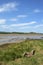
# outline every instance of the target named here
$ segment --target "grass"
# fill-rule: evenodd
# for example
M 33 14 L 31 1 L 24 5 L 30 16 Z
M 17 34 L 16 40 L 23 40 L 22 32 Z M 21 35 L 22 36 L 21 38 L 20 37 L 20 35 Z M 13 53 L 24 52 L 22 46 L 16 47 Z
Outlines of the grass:
M 43 40 L 26 40 L 24 41 L 19 43 L 5 44 L 1 46 L 0 47 L 0 65 L 43 65 Z M 31 52 L 29 51 L 33 50 L 35 49 L 36 53 L 35 51 L 35 55 L 29 58 L 25 57 L 23 57 L 23 53 L 26 52 Z

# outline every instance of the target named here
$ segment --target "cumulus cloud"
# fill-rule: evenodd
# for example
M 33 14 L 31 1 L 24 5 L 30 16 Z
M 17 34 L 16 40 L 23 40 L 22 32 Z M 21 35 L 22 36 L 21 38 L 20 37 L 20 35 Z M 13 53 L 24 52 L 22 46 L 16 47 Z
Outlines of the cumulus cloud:
M 17 9 L 17 5 L 19 5 L 15 2 L 16 3 L 11 2 L 13 3 L 8 3 L 1 5 L 0 6 L 0 12 L 2 12 L 12 10 L 16 10 Z
M 6 19 L 0 19 L 0 24 L 5 24 L 6 23 Z

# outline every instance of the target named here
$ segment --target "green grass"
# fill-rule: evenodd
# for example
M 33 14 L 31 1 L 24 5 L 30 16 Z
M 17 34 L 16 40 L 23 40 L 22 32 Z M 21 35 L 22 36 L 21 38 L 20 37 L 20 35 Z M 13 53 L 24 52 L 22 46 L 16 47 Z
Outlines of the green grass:
M 0 47 L 0 65 L 43 65 L 43 40 L 26 40 L 24 41 L 19 43 L 5 44 L 1 46 Z M 35 49 L 36 53 L 35 51 L 35 55 L 29 58 L 25 57 L 23 57 L 23 53 L 26 52 L 31 52 L 29 51 L 33 50 Z

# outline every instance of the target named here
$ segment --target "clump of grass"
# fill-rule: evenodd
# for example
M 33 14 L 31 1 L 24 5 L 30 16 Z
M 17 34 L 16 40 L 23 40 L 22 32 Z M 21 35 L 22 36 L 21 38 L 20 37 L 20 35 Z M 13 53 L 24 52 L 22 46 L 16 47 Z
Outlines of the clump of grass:
M 14 43 L 1 46 L 0 47 L 0 62 L 6 62 L 6 65 L 8 64 L 9 65 L 42 65 L 43 64 L 42 60 L 43 62 L 43 40 L 25 40 L 25 41 L 18 43 Z M 25 57 L 22 56 L 24 52 L 30 52 L 32 50 L 36 49 L 34 50 L 36 50 L 36 54 L 33 56 L 29 58 Z M 2 63 L 2 65 L 3 65 L 3 64 Z

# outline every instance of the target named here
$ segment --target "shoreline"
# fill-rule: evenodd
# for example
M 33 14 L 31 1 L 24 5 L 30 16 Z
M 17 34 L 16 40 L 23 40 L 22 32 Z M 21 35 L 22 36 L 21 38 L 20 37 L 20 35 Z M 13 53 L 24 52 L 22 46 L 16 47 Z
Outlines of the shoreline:
M 32 40 L 39 39 L 43 39 L 43 35 L 39 34 L 0 34 L 0 45 L 6 44 L 9 43 L 18 43 L 23 41 L 27 39 L 29 40 L 34 39 Z
M 6 45 L 9 44 L 17 44 L 22 42 L 26 40 L 28 40 L 28 41 L 31 40 L 43 40 L 43 39 L 25 39 L 25 40 L 21 40 L 13 42 L 11 42 L 1 43 L 0 46 Z
M 30 34 L 0 34 L 0 36 L 4 35 L 2 36 L 7 35 L 43 35 L 43 34 L 34 34 L 28 33 Z

